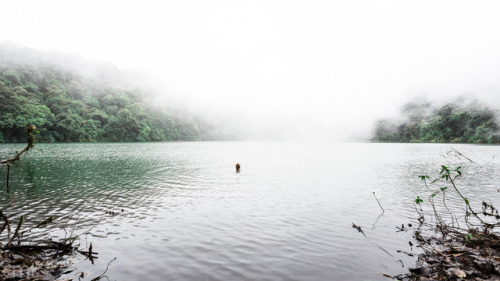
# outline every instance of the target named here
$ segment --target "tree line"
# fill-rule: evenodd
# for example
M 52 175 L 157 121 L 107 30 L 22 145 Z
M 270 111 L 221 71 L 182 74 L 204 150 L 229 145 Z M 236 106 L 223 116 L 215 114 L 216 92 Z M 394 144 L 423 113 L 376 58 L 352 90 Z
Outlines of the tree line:
M 372 140 L 382 142 L 441 142 L 448 143 L 452 142 L 463 143 L 500 143 L 500 129 L 498 115 L 496 111 L 483 104 L 476 102 L 466 104 L 460 101 L 449 103 L 435 108 L 430 102 L 421 102 L 409 103 L 403 106 L 401 113 L 401 117 L 397 119 L 386 118 L 378 121 L 375 126 Z
M 149 93 L 122 83 L 117 83 L 120 79 L 120 72 L 112 67 L 95 67 L 93 75 L 86 75 L 84 71 L 90 69 L 88 63 L 79 58 L 70 58 L 66 55 L 50 53 L 3 44 L 0 48 L 0 142 L 25 142 L 24 129 L 26 125 L 35 125 L 40 132 L 39 142 L 103 142 L 126 141 L 187 141 L 203 139 L 205 123 L 188 114 L 174 114 L 166 109 L 152 106 L 145 101 Z

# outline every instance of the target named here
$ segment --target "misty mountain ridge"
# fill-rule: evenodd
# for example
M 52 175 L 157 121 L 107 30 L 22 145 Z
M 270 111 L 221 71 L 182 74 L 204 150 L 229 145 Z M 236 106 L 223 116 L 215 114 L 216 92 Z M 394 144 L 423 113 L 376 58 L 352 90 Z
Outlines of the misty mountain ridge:
M 377 121 L 374 128 L 372 140 L 379 142 L 428 142 L 451 143 L 500 143 L 500 110 L 491 108 L 477 99 L 472 99 L 462 96 L 450 102 L 440 103 L 432 103 L 426 100 L 422 100 L 408 103 L 403 106 L 401 110 L 400 116 L 393 118 L 386 118 Z
M 195 115 L 177 108 L 175 104 L 153 105 L 154 93 L 138 86 L 131 74 L 123 72 L 111 64 L 90 62 L 83 57 L 52 51 L 43 51 L 5 43 L 0 45 L 0 129 L 0 142 L 24 142 L 25 138 L 23 128 L 28 124 L 35 125 L 40 131 L 39 142 L 144 141 L 186 141 L 215 139 L 214 127 Z

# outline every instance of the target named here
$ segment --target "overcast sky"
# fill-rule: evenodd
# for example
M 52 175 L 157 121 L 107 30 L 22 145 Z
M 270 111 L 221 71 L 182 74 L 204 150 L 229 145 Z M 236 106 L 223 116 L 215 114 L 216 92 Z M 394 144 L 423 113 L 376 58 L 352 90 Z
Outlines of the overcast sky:
M 374 1 L 297 1 L 285 0 L 241 1 L 237 0 L 119 1 L 90 0 L 80 1 L 1 0 L 0 40 L 37 48 L 59 50 L 82 55 L 90 59 L 109 61 L 124 69 L 134 69 L 160 81 L 162 94 L 182 98 L 196 111 L 237 115 L 234 120 L 242 120 L 241 127 L 264 134 L 272 132 L 289 137 L 308 138 L 312 136 L 340 140 L 368 132 L 376 118 L 397 114 L 400 105 L 418 96 L 438 99 L 466 94 L 492 101 L 500 94 L 500 1 Z

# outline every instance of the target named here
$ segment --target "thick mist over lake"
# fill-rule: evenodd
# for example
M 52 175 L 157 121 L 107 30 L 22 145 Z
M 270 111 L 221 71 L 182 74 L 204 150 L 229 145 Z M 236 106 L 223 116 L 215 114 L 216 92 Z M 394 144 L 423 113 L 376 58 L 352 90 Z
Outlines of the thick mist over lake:
M 0 35 L 0 40 L 24 46 L 82 55 L 85 59 L 115 64 L 119 69 L 132 73 L 141 84 L 157 93 L 155 102 L 158 106 L 174 104 L 184 110 L 200 114 L 241 139 L 359 140 L 369 138 L 370 131 L 376 119 L 397 114 L 401 106 L 414 98 L 425 97 L 432 101 L 440 101 L 464 95 L 479 98 L 487 103 L 498 105 L 500 65 L 500 21 L 496 13 L 500 5 L 494 1 L 475 3 L 464 1 L 421 1 L 415 4 L 396 1 L 357 1 L 353 2 L 325 1 L 167 1 L 142 3 L 138 1 L 10 1 L 5 4 L 0 24 L 8 27 Z

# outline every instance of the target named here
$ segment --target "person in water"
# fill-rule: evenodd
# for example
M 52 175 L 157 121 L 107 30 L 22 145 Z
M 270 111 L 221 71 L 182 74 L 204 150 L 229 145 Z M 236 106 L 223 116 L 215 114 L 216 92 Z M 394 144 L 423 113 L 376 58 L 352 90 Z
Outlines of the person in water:
M 235 166 L 236 168 L 236 172 L 239 173 L 240 171 L 240 167 L 241 167 L 239 163 L 238 162 Z

